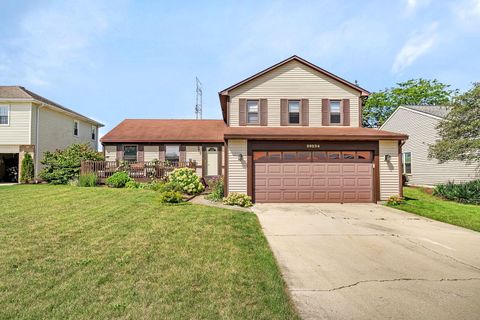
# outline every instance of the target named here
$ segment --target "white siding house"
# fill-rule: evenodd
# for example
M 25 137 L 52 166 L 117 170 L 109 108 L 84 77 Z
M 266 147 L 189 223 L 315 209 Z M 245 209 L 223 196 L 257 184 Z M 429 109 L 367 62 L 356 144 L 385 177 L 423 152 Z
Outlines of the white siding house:
M 399 133 L 408 134 L 409 138 L 405 143 L 402 148 L 404 160 L 403 167 L 403 171 L 408 177 L 408 184 L 422 186 L 432 186 L 450 181 L 463 182 L 480 178 L 480 173 L 477 165 L 458 161 L 451 161 L 441 164 L 435 159 L 428 158 L 428 153 L 429 145 L 434 144 L 439 137 L 436 128 L 439 122 L 448 114 L 448 107 L 432 106 L 400 106 L 387 120 L 380 129 Z

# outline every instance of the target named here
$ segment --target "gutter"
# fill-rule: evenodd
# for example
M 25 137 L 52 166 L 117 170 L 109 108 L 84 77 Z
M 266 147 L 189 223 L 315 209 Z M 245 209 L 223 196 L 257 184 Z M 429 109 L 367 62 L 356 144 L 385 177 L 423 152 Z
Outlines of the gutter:
M 38 177 L 39 159 L 39 135 L 40 131 L 39 130 L 40 112 L 40 108 L 44 107 L 47 105 L 45 103 L 41 103 L 38 107 L 37 105 L 36 114 L 36 128 L 35 155 L 35 179 L 38 184 Z

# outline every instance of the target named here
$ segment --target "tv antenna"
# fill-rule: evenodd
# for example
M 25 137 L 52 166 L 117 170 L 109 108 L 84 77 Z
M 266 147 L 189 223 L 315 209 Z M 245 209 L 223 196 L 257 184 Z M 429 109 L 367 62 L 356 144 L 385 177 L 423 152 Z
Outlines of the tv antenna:
M 196 79 L 196 102 L 195 109 L 196 119 L 202 119 L 202 94 L 203 96 L 202 88 L 202 84 L 198 78 L 197 76 Z

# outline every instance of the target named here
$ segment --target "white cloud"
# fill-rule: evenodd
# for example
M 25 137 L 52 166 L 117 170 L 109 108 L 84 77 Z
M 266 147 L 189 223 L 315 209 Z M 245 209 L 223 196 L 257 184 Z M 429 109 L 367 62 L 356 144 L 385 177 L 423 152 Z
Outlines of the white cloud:
M 430 0 L 406 0 L 406 12 L 409 14 L 415 12 L 418 8 L 427 6 L 432 1 Z
M 108 6 L 100 1 L 89 0 L 83 1 L 53 2 L 46 6 L 31 8 L 21 17 L 17 30 L 13 29 L 12 38 L 7 41 L 0 55 L 6 56 L 9 63 L 2 66 L 6 71 L 0 79 L 5 82 L 9 82 L 13 79 L 21 83 L 25 82 L 37 86 L 45 86 L 60 73 L 72 66 L 91 66 L 94 58 L 89 51 L 107 30 L 112 20 L 112 15 Z
M 468 0 L 456 4 L 454 8 L 457 18 L 463 25 L 478 25 L 480 22 L 480 0 Z
M 410 38 L 406 42 L 400 50 L 396 56 L 395 60 L 392 66 L 392 70 L 394 73 L 398 73 L 402 71 L 413 63 L 421 56 L 429 52 L 435 44 L 438 38 L 437 31 L 438 23 L 432 23 L 423 32 L 415 34 Z

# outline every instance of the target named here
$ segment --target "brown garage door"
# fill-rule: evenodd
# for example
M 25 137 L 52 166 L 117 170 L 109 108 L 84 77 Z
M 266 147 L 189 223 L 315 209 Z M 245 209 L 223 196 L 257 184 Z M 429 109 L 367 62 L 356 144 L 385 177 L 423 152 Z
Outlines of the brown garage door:
M 254 190 L 256 202 L 373 202 L 373 175 L 372 154 L 367 151 L 357 151 L 307 152 L 303 151 L 299 152 L 254 152 Z

